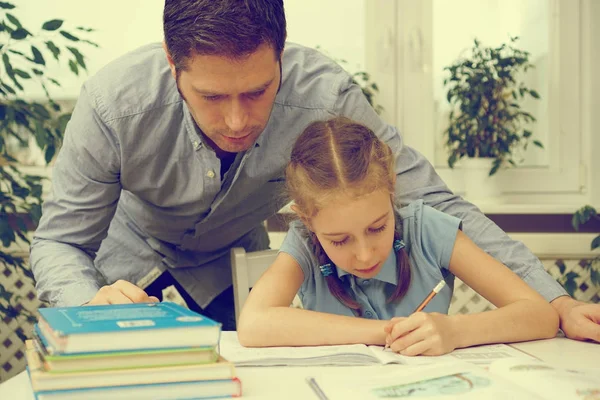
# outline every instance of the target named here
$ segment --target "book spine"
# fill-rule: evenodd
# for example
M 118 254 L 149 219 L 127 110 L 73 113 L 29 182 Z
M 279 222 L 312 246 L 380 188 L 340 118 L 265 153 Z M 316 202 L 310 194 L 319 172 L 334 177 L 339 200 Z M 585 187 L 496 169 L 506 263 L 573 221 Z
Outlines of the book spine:
M 235 377 L 231 379 L 233 380 L 232 381 L 236 382 L 238 386 L 238 392 L 235 394 L 231 396 L 233 397 L 241 397 L 242 395 L 242 384 L 239 378 Z

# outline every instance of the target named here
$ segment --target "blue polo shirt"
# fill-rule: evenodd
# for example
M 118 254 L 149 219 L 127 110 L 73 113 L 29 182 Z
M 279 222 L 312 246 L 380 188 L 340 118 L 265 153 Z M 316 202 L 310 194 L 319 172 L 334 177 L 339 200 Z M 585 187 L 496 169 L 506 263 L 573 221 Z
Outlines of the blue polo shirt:
M 363 317 L 383 320 L 398 316 L 409 316 L 444 276 L 447 284 L 428 305 L 423 311 L 447 313 L 452 296 L 454 277 L 449 273 L 448 268 L 457 233 L 461 226 L 461 221 L 455 217 L 441 212 L 423 204 L 421 199 L 397 210 L 397 218 L 401 218 L 403 229 L 403 238 L 409 257 L 411 268 L 411 282 L 407 295 L 389 304 L 386 299 L 395 291 L 398 282 L 395 252 L 391 251 L 380 272 L 373 278 L 363 280 L 336 267 L 336 272 L 342 281 L 346 289 L 361 306 Z M 312 245 L 304 225 L 299 221 L 293 221 L 280 251 L 290 254 L 299 264 L 304 274 L 304 280 L 298 294 L 305 309 L 341 315 L 354 316 L 353 311 L 341 303 L 330 293 L 325 279 L 320 272 L 318 262 L 312 250 Z

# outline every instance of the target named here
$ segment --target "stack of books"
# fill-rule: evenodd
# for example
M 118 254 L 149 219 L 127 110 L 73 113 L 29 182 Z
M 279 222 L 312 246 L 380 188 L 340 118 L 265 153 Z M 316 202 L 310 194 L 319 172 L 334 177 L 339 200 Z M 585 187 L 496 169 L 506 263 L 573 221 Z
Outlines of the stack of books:
M 219 355 L 218 346 L 221 330 L 220 324 L 173 302 L 52 308 L 41 308 L 32 340 L 26 341 L 26 355 L 30 380 L 36 399 L 166 399 L 232 397 L 241 396 L 241 385 L 236 376 L 234 366 Z

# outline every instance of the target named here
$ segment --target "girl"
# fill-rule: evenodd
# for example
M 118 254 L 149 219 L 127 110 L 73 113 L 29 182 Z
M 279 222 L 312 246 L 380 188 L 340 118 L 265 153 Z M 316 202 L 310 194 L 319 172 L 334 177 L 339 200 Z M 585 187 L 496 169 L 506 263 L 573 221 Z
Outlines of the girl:
M 252 290 L 242 312 L 238 327 L 239 341 L 246 346 L 285 346 L 345 344 L 358 343 L 388 345 L 395 351 L 405 355 L 440 355 L 458 348 L 487 343 L 511 342 L 554 337 L 558 328 L 558 316 L 550 304 L 505 266 L 477 247 L 461 230 L 461 221 L 416 201 L 399 209 L 394 208 L 395 176 L 392 151 L 366 127 L 340 116 L 327 121 L 311 123 L 297 140 L 291 154 L 291 161 L 286 170 L 286 183 L 298 221 L 293 222 L 276 259 Z M 496 306 L 496 310 L 470 315 L 447 315 L 455 275 Z M 422 312 L 412 312 L 443 278 L 447 284 Z M 301 297 L 304 309 L 289 308 L 296 293 Z

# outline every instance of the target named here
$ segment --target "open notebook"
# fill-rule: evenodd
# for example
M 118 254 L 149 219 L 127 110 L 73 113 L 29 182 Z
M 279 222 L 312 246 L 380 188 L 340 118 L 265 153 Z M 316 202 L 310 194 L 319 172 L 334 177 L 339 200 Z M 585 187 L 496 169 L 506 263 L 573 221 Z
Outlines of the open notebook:
M 220 354 L 237 366 L 272 366 L 279 365 L 302 366 L 327 365 L 383 365 L 387 364 L 426 365 L 436 363 L 462 361 L 477 364 L 489 364 L 495 360 L 518 357 L 530 359 L 534 358 L 512 347 L 503 344 L 489 345 L 457 350 L 447 355 L 434 357 L 423 356 L 411 357 L 400 355 L 389 350 L 384 351 L 382 346 L 369 346 L 361 344 L 349 345 L 289 347 L 249 348 L 240 346 L 236 332 L 222 332 L 220 344 Z
M 498 360 L 490 364 L 488 370 L 476 365 L 461 362 L 418 366 L 408 369 L 390 369 L 383 371 L 379 368 L 375 374 L 363 370 L 356 374 L 346 372 L 346 376 L 333 376 L 325 374 L 316 377 L 316 382 L 328 400 L 344 400 L 349 399 L 374 400 L 390 398 L 416 398 L 420 400 L 449 399 L 473 400 L 490 399 L 535 400 L 572 400 L 598 399 L 600 395 L 600 377 L 596 371 L 592 372 L 568 370 L 536 360 L 511 358 Z

